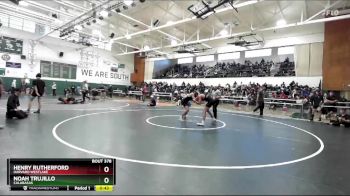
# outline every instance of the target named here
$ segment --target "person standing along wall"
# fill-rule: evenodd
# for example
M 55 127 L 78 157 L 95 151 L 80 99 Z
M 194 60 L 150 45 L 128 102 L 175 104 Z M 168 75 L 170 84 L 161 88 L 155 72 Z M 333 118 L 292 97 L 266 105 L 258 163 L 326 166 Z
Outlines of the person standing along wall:
M 260 109 L 260 116 L 263 116 L 264 104 L 264 91 L 262 87 L 259 88 L 261 89 L 259 89 L 256 101 L 257 107 L 252 111 L 255 112 L 259 109 Z
M 25 95 L 26 90 L 25 92 L 25 78 L 22 78 L 20 81 L 20 88 L 21 94 L 23 91 Z
M 56 91 L 57 87 L 55 82 L 53 82 L 52 87 L 52 95 L 55 96 L 56 96 Z
M 16 79 L 13 79 L 11 86 L 11 93 L 12 95 L 15 91 L 16 87 Z
M 141 88 L 142 94 L 142 98 L 141 99 L 144 103 L 148 92 L 148 87 L 146 83 L 144 83 Z
M 29 94 L 29 90 L 30 80 L 25 73 L 25 94 Z
M 111 99 L 113 96 L 113 89 L 112 85 L 109 85 L 108 90 L 108 95 Z
M 73 84 L 71 87 L 71 93 L 72 95 L 76 95 L 76 86 Z
M 3 83 L 2 79 L 0 77 L 0 98 L 1 100 L 3 89 L 4 91 Z
M 309 98 L 310 105 L 309 112 L 310 116 L 309 117 L 310 119 L 308 120 L 313 121 L 314 119 L 315 113 L 318 114 L 318 120 L 321 121 L 321 105 L 322 105 L 324 101 L 322 96 L 320 92 L 317 89 L 314 93 L 313 92 Z
M 90 97 L 87 95 L 89 91 L 89 87 L 87 81 L 85 80 L 84 82 L 83 80 L 82 89 L 83 103 L 85 103 L 85 98 L 88 98 L 90 101 Z
M 41 109 L 41 98 L 44 94 L 45 90 L 45 83 L 42 79 L 41 81 L 41 75 L 39 72 L 36 76 L 36 80 L 33 80 L 32 85 L 33 89 L 32 96 L 28 105 L 27 113 L 30 113 L 30 111 L 32 104 L 33 101 L 37 96 L 38 100 L 38 110 L 34 112 L 39 114 Z
M 102 100 L 105 100 L 106 98 L 106 94 L 107 88 L 105 84 L 101 83 L 101 86 L 99 88 L 101 96 L 100 96 Z

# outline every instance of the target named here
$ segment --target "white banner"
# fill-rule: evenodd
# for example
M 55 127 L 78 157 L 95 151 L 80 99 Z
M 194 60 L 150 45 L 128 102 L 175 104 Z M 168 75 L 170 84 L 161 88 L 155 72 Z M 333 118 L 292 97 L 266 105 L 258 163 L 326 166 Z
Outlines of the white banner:
M 130 73 L 123 69 L 119 69 L 116 73 L 115 71 L 111 71 L 111 67 L 99 68 L 94 67 L 90 68 L 78 68 L 77 73 L 77 79 L 78 81 L 82 81 L 87 80 L 88 82 L 95 83 L 114 84 L 129 85 L 130 81 Z

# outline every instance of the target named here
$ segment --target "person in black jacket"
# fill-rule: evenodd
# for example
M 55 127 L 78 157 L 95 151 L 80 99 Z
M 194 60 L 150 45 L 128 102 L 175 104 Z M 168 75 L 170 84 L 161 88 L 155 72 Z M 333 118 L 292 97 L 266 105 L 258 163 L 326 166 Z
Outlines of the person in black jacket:
M 37 96 L 38 100 L 38 110 L 33 113 L 35 113 L 39 114 L 41 109 L 41 98 L 44 94 L 45 90 L 45 83 L 42 79 L 41 81 L 41 75 L 39 72 L 36 76 L 36 80 L 33 80 L 32 84 L 33 88 L 33 89 L 30 100 L 28 106 L 27 113 L 30 113 L 30 111 L 32 104 L 33 101 Z
M 312 121 L 314 120 L 315 113 L 319 114 L 318 115 L 318 120 L 321 121 L 321 116 L 320 112 L 321 110 L 321 106 L 324 100 L 323 101 L 323 96 L 321 95 L 319 91 L 315 91 L 310 97 L 310 101 L 309 99 L 311 105 L 309 110 L 310 118 L 309 120 Z
M 151 95 L 150 103 L 148 104 L 147 105 L 147 106 L 154 107 L 156 106 L 156 101 L 157 103 L 156 99 L 157 99 L 155 96 Z
M 11 119 L 15 117 L 15 118 L 22 119 L 27 117 L 28 115 L 23 111 L 18 108 L 20 105 L 18 96 L 20 95 L 20 89 L 16 88 L 15 90 L 14 88 L 14 93 L 10 95 L 8 99 L 7 106 L 6 118 Z
M 107 90 L 108 90 L 108 96 L 111 98 L 113 98 L 113 86 L 111 85 L 110 84 Z
M 259 109 L 260 111 L 260 116 L 263 116 L 264 104 L 264 91 L 262 87 L 259 88 L 261 89 L 259 89 L 256 101 L 257 105 L 255 109 L 252 111 L 255 112 Z

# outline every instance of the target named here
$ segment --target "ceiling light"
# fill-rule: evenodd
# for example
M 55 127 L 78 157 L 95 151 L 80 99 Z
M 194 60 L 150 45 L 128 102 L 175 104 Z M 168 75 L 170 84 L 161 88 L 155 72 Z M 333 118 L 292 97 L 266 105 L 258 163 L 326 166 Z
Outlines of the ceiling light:
M 95 29 L 93 29 L 92 32 L 93 35 L 100 35 L 101 32 L 99 30 Z
M 228 31 L 226 29 L 222 29 L 224 30 L 221 30 L 219 34 L 222 36 L 227 36 L 228 35 Z
M 131 35 L 128 34 L 126 35 L 125 36 L 126 39 L 131 39 Z
M 54 23 L 57 25 L 62 25 L 63 23 L 64 22 L 58 19 L 54 19 Z
M 147 45 L 145 45 L 144 48 L 144 50 L 150 50 L 150 47 Z
M 251 1 L 247 1 L 234 5 L 234 7 L 238 8 L 253 4 L 257 3 L 259 1 L 257 0 L 249 0 Z
M 125 0 L 123 1 L 125 5 L 130 6 L 133 2 L 133 0 Z
M 76 25 L 75 28 L 76 29 L 80 31 L 84 28 L 80 25 Z
M 278 26 L 283 26 L 287 24 L 287 22 L 283 19 L 281 19 L 277 21 L 276 24 Z
M 107 11 L 103 10 L 100 12 L 100 14 L 101 16 L 106 17 L 107 17 L 109 13 Z
M 170 25 L 174 23 L 173 21 L 169 21 L 165 24 L 168 25 Z
M 28 2 L 26 2 L 22 0 L 23 1 L 19 1 L 19 5 L 22 6 L 28 6 L 29 5 Z
M 171 41 L 171 46 L 173 46 L 177 45 L 177 41 L 173 39 Z

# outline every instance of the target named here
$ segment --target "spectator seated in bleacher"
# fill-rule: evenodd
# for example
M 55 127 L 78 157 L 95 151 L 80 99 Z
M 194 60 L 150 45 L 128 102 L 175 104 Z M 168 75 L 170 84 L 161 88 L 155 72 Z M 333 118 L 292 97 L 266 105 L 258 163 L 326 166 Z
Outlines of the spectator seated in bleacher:
M 336 106 L 336 105 L 338 101 L 333 91 L 330 91 L 326 97 L 325 96 L 324 105 L 327 106 Z M 322 109 L 322 114 L 328 114 L 328 116 L 332 114 L 332 113 L 336 113 L 337 112 L 337 108 L 333 107 L 325 107 L 323 108 Z
M 199 65 L 195 64 L 191 65 L 181 65 L 177 64 L 158 74 L 157 74 L 156 78 L 211 78 L 234 77 L 260 77 L 271 76 L 271 69 L 277 67 L 277 70 L 273 70 L 276 72 L 273 76 L 295 76 L 295 70 L 294 62 L 290 62 L 289 58 L 286 58 L 285 61 L 276 64 L 272 61 L 266 61 L 263 59 L 259 62 L 254 63 L 248 60 L 247 60 L 242 64 L 234 62 L 218 62 L 214 65 Z
M 273 98 L 269 102 L 275 102 L 277 104 L 269 103 L 269 108 L 274 110 L 283 107 L 283 104 L 278 104 L 287 102 L 290 104 L 296 103 L 298 101 L 304 105 L 304 108 L 317 106 L 317 108 L 322 107 L 322 105 L 318 106 L 318 101 L 316 105 L 314 100 L 310 100 L 313 91 L 319 91 L 322 99 L 320 88 L 312 88 L 306 85 L 300 85 L 294 81 L 287 85 L 284 81 L 281 85 L 276 85 L 253 83 L 246 84 L 234 82 L 232 85 L 228 84 L 224 86 L 205 86 L 201 81 L 198 85 L 194 84 L 192 85 L 184 82 L 180 85 L 173 84 L 169 84 L 166 82 L 158 82 L 148 83 L 149 89 L 152 89 L 152 92 L 166 93 L 172 93 L 172 100 L 178 103 L 181 103 L 182 96 L 192 92 L 198 92 L 200 93 L 211 92 L 215 89 L 220 90 L 221 95 L 228 96 L 239 97 L 244 99 L 244 101 L 236 100 L 226 102 L 230 103 L 255 105 L 256 96 L 259 88 L 263 87 L 266 93 L 264 98 Z M 329 105 L 340 106 L 333 92 L 330 92 L 325 102 L 325 106 Z M 325 114 L 336 114 L 338 108 L 332 108 L 332 106 L 330 111 L 326 106 L 320 110 Z M 129 87 L 129 89 L 138 90 L 138 87 Z M 346 102 L 346 98 L 341 100 Z M 347 115 L 343 119 L 347 120 Z

